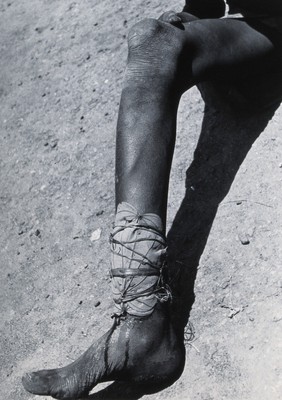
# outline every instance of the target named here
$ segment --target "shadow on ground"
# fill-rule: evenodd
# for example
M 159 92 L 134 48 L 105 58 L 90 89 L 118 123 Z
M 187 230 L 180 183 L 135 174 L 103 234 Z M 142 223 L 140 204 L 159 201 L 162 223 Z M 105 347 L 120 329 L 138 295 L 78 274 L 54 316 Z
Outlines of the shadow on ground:
M 200 258 L 204 250 L 219 205 L 228 193 L 238 171 L 253 144 L 266 127 L 282 101 L 282 76 L 278 73 L 270 75 L 263 81 L 255 77 L 229 86 L 214 82 L 199 85 L 199 89 L 205 102 L 205 109 L 201 132 L 192 163 L 186 172 L 186 192 L 168 235 L 169 253 L 169 277 L 173 291 L 172 316 L 179 331 L 183 336 L 183 330 L 187 324 L 192 306 L 194 302 L 194 285 Z
M 144 395 L 153 394 L 162 390 L 171 385 L 168 384 L 161 387 L 149 388 L 141 385 L 137 385 L 126 382 L 114 382 L 108 386 L 104 389 L 98 392 L 88 396 L 85 400 L 136 400 L 142 398 Z

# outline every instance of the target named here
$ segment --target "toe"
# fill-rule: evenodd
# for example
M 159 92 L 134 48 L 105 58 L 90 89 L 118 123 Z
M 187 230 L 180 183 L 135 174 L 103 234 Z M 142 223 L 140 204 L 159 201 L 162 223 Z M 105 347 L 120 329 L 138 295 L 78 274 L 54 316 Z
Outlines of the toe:
M 53 397 L 53 398 L 65 400 L 70 399 L 74 399 L 78 398 L 82 395 L 88 394 L 89 388 L 84 381 L 80 382 L 77 375 L 72 371 L 67 371 L 64 369 L 60 369 L 58 370 L 55 369 L 51 370 L 43 370 L 35 372 L 28 373 L 22 378 L 22 382 L 25 389 L 29 392 L 33 394 L 42 395 L 48 395 Z

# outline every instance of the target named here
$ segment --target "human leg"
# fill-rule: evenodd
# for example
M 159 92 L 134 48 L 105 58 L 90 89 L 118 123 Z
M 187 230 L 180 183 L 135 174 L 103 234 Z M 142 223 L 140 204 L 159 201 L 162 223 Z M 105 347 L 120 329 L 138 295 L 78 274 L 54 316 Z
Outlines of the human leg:
M 129 57 L 121 104 L 118 126 L 117 155 L 117 204 L 127 201 L 142 214 L 150 212 L 163 217 L 163 232 L 165 223 L 166 195 L 170 163 L 174 144 L 176 112 L 179 95 L 172 86 L 176 72 L 172 70 L 174 57 L 170 57 L 169 52 L 175 51 L 176 43 L 168 45 L 167 54 L 162 55 L 163 59 L 158 63 L 157 56 L 149 62 L 144 61 L 148 68 L 143 70 L 139 50 L 151 36 L 162 34 L 158 31 L 159 23 L 153 20 L 141 23 L 131 31 L 129 41 Z M 87 393 L 97 382 L 104 380 L 129 379 L 148 383 L 153 382 L 171 381 L 177 377 L 183 368 L 184 356 L 184 348 L 176 336 L 170 323 L 166 308 L 159 303 L 149 317 L 138 318 L 129 314 L 126 318 L 114 323 L 113 328 L 87 350 L 85 354 L 69 366 L 60 369 L 41 371 L 26 375 L 23 381 L 27 390 L 37 394 L 45 394 L 58 398 L 76 398 Z M 143 167 L 149 158 L 150 167 L 143 171 Z M 152 195 L 146 187 L 147 183 L 154 188 Z M 153 173 L 154 163 L 159 174 Z M 143 173 L 148 175 L 144 182 Z M 160 51 L 156 45 L 154 51 Z M 173 96 L 168 98 L 169 92 Z M 129 181 L 128 188 L 125 181 Z M 156 178 L 159 182 L 153 182 Z
M 191 24 L 184 25 L 184 30 L 152 20 L 141 23 L 134 27 L 130 34 L 129 42 L 130 50 L 125 82 L 122 96 L 118 128 L 117 151 L 117 204 L 128 201 L 140 214 L 153 213 L 161 218 L 164 227 L 166 208 L 168 182 L 175 137 L 175 125 L 177 106 L 181 93 L 195 83 L 208 76 L 214 76 L 215 64 L 223 73 L 223 79 L 229 79 L 235 63 L 241 70 L 245 64 L 245 53 L 240 50 L 237 57 L 232 58 L 234 51 L 227 48 L 220 52 L 216 45 L 224 46 L 223 34 L 230 34 L 230 41 L 237 28 L 231 31 L 221 30 L 221 35 L 214 33 L 214 41 L 205 44 L 203 39 L 211 36 L 212 26 L 208 23 L 195 25 Z M 118 379 L 130 379 L 142 382 L 172 380 L 179 374 L 183 365 L 183 347 L 174 333 L 167 311 L 161 304 L 157 304 L 153 313 L 145 318 L 137 318 L 129 314 L 119 323 L 115 322 L 111 330 L 88 349 L 86 353 L 76 361 L 65 368 L 34 373 L 27 376 L 24 380 L 25 387 L 33 393 L 51 395 L 58 398 L 76 398 L 86 393 L 99 381 Z M 270 49 L 257 48 L 251 41 L 251 48 L 255 53 L 254 58 L 263 57 Z M 218 54 L 214 57 L 213 51 Z
M 177 28 L 178 20 L 169 12 L 168 17 L 176 26 L 167 28 L 167 24 L 159 24 L 158 21 L 148 20 L 144 30 L 144 23 L 136 26 L 129 37 L 130 51 L 124 87 L 122 94 L 117 133 L 116 198 L 117 205 L 124 201 L 131 203 L 141 212 L 153 212 L 160 216 L 165 223 L 169 175 L 174 145 L 177 106 L 182 93 L 194 85 L 208 79 L 218 80 L 227 83 L 240 81 L 254 75 L 261 76 L 276 60 L 275 49 L 271 40 L 244 22 L 230 19 L 226 20 L 198 20 L 185 13 L 176 14 L 184 21 L 182 30 Z M 166 47 L 162 44 L 162 55 L 156 54 L 160 45 L 158 38 L 163 35 L 163 41 L 170 40 Z M 156 41 L 150 29 L 155 29 Z M 133 43 L 137 37 L 138 44 Z

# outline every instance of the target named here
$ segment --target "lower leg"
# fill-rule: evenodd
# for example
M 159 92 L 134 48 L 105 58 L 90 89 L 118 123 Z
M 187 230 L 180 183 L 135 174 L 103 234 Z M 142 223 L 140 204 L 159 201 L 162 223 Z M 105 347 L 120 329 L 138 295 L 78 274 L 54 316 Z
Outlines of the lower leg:
M 175 138 L 176 114 L 180 93 L 175 87 L 176 62 L 179 43 L 168 43 L 168 52 L 175 51 L 175 55 L 167 53 L 162 61 L 156 58 L 160 46 L 150 42 L 150 29 L 156 29 L 155 21 L 150 21 L 146 26 L 131 34 L 132 45 L 121 102 L 118 124 L 117 145 L 116 204 L 124 202 L 130 203 L 139 214 L 153 213 L 163 222 L 160 228 L 164 233 L 165 227 L 168 182 Z M 111 330 L 95 343 L 75 362 L 63 368 L 36 372 L 25 376 L 23 382 L 26 389 L 34 394 L 50 395 L 56 398 L 66 399 L 77 398 L 89 392 L 96 383 L 107 380 L 126 379 L 143 383 L 159 383 L 170 382 L 176 379 L 182 371 L 184 360 L 184 346 L 178 339 L 170 322 L 166 308 L 158 303 L 151 314 L 140 319 L 130 313 L 120 321 L 116 320 Z M 151 50 L 144 61 L 144 44 L 146 40 L 146 51 Z M 143 43 L 139 40 L 143 32 Z
M 117 135 L 116 172 L 116 205 L 126 201 L 131 204 L 141 213 L 154 213 L 160 216 L 165 227 L 168 183 L 175 138 L 176 112 L 177 102 L 169 97 L 166 89 L 156 83 L 152 89 L 152 83 L 147 82 L 141 85 L 137 82 L 131 82 L 123 91 L 121 101 Z
M 129 57 L 121 99 L 117 130 L 116 159 L 116 205 L 124 201 L 129 202 L 141 213 L 154 213 L 160 216 L 165 227 L 168 185 L 176 132 L 176 114 L 181 92 L 177 87 L 176 82 L 178 53 L 182 42 L 178 39 L 173 42 L 173 36 L 169 37 L 171 43 L 167 44 L 168 49 L 162 48 L 163 57 L 159 57 L 160 46 L 158 42 L 150 41 L 150 29 L 155 29 L 158 22 L 154 20 L 148 20 L 145 25 L 135 28 L 137 32 L 133 31 L 129 37 L 129 44 L 132 48 L 129 53 Z M 144 55 L 144 45 L 148 54 Z M 137 44 L 133 42 L 139 37 Z
M 129 38 L 129 57 L 121 99 L 117 131 L 116 162 L 116 203 L 117 209 L 116 226 L 113 232 L 112 244 L 113 262 L 112 276 L 114 298 L 120 315 L 126 313 L 137 316 L 149 316 L 157 304 L 156 295 L 163 295 L 162 300 L 168 295 L 166 287 L 162 285 L 162 257 L 165 252 L 166 244 L 164 236 L 165 230 L 169 175 L 174 148 L 176 131 L 176 116 L 180 93 L 177 89 L 175 80 L 176 72 L 177 48 L 176 43 L 169 44 L 167 49 L 162 49 L 167 57 L 161 61 L 156 53 L 157 49 L 153 31 L 159 28 L 158 21 L 148 20 L 144 25 L 135 27 Z M 146 44 L 146 55 L 142 48 Z M 141 292 L 141 299 L 137 298 Z

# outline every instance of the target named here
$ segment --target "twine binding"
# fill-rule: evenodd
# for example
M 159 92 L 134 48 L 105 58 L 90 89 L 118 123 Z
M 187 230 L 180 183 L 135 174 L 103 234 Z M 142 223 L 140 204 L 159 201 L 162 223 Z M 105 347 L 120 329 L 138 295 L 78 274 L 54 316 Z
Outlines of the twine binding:
M 166 265 L 166 241 L 165 237 L 162 233 L 162 223 L 160 217 L 155 214 L 138 214 L 134 207 L 127 203 L 121 203 L 118 207 L 116 217 L 115 225 L 110 238 L 112 258 L 112 267 L 110 272 L 112 280 L 112 288 L 115 305 L 118 311 L 112 317 L 116 319 L 117 323 L 128 314 L 141 317 L 148 316 L 153 312 L 157 302 L 167 302 L 171 297 L 171 292 L 169 286 L 164 282 L 163 275 L 163 271 Z

